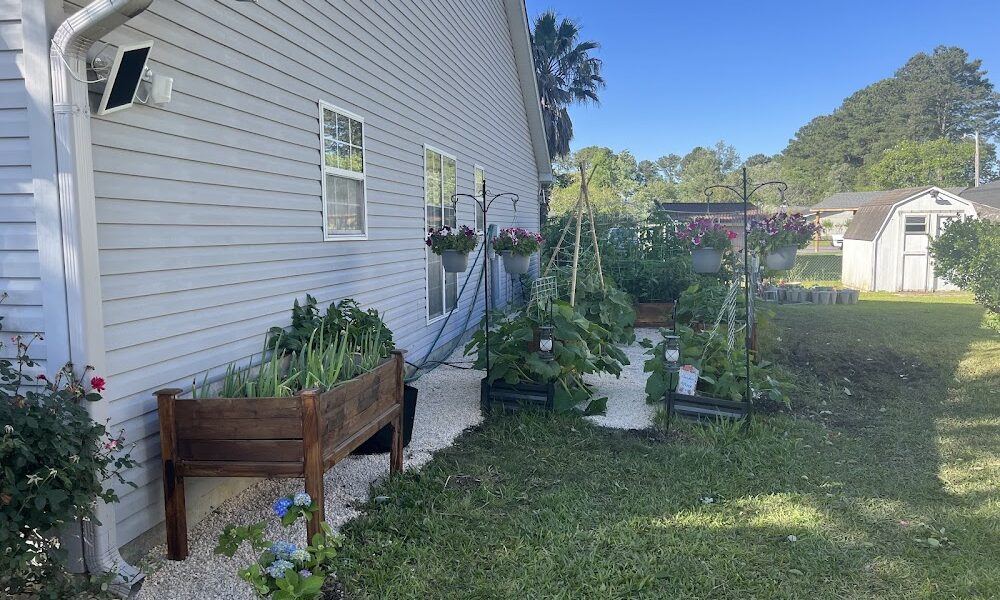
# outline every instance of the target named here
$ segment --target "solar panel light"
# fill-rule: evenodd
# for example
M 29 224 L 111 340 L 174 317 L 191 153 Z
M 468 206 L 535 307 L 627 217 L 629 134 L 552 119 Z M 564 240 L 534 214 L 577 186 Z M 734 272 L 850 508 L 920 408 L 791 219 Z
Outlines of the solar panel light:
M 554 360 L 554 327 L 551 325 L 544 325 L 539 327 L 539 354 L 542 359 L 549 362 Z

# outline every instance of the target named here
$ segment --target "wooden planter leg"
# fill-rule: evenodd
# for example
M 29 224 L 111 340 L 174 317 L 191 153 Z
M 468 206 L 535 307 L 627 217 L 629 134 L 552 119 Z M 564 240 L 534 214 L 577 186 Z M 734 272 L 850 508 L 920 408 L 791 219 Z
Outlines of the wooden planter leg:
M 163 389 L 155 393 L 158 405 L 158 414 L 161 426 L 161 456 L 163 471 L 162 476 L 164 492 L 166 537 L 168 550 L 167 555 L 169 560 L 185 560 L 188 554 L 185 495 L 184 481 L 178 460 L 177 451 L 176 428 L 174 405 L 181 389 Z
M 321 532 L 321 524 L 325 519 L 325 508 L 323 474 L 323 465 L 318 404 L 318 393 L 314 390 L 307 390 L 302 392 L 303 418 L 303 447 L 305 490 L 311 497 L 318 507 L 307 525 L 307 536 L 310 543 L 314 535 Z
M 396 362 L 396 389 L 398 402 L 397 407 L 397 413 L 391 422 L 392 436 L 390 451 L 390 474 L 400 473 L 403 469 L 403 440 L 404 434 L 403 430 L 404 408 L 405 404 L 404 399 L 403 360 L 403 354 L 398 351 L 394 353 L 394 359 Z

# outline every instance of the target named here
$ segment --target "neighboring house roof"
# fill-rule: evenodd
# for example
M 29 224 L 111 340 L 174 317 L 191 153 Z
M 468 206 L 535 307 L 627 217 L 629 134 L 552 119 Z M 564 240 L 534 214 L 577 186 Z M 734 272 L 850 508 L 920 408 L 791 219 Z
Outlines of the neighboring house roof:
M 696 215 L 716 214 L 739 213 L 743 213 L 743 202 L 665 202 L 657 201 L 656 204 L 658 210 L 672 213 Z M 758 207 L 751 202 L 747 207 L 750 212 L 758 211 Z
M 925 193 L 932 190 L 940 190 L 957 197 L 964 188 L 939 188 L 935 186 L 922 186 L 918 187 L 905 188 L 883 192 L 858 209 L 850 225 L 845 233 L 845 239 L 872 241 L 877 237 L 887 219 L 892 212 L 894 206 L 900 202 Z
M 547 185 L 554 181 L 541 107 L 528 21 L 525 0 L 504 0 L 513 47 L 516 68 L 526 113 L 539 181 Z
M 856 191 L 835 193 L 812 207 L 813 211 L 831 212 L 841 210 L 855 210 L 868 205 L 873 201 L 888 193 L 900 190 L 889 190 L 887 191 Z M 960 187 L 940 188 L 952 194 L 958 195 L 966 188 Z
M 854 210 L 866 205 L 872 200 L 885 193 L 884 191 L 867 191 L 863 192 L 840 192 L 832 195 L 812 207 L 812 210 L 832 211 L 835 210 Z
M 977 211 L 982 217 L 994 219 L 1000 219 L 1000 181 L 996 181 L 977 187 L 966 188 L 959 196 L 973 203 L 976 207 Z

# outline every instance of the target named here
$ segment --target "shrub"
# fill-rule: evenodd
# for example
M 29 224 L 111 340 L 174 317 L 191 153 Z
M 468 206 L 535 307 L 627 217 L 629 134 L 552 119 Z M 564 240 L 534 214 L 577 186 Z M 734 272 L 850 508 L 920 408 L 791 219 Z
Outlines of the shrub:
M 240 577 L 252 586 L 259 596 L 276 600 L 311 599 L 319 598 L 341 541 L 324 521 L 321 533 L 316 533 L 305 548 L 286 541 L 273 541 L 264 539 L 265 523 L 258 523 L 248 526 L 227 525 L 218 540 L 214 553 L 233 557 L 241 545 L 246 542 L 259 554 L 257 560 L 249 566 L 238 571 Z M 292 526 L 300 519 L 308 520 L 318 507 L 308 494 L 302 492 L 279 498 L 272 505 L 275 514 L 286 527 Z
M 136 464 L 124 446 L 124 431 L 112 436 L 105 426 L 91 419 L 85 405 L 100 400 L 106 383 L 87 366 L 79 374 L 68 364 L 50 379 L 43 374 L 33 377 L 27 373 L 38 366 L 29 356 L 30 346 L 40 335 L 28 337 L 12 336 L 15 359 L 0 359 L 0 543 L 0 592 L 7 594 L 28 593 L 45 598 L 69 598 L 87 581 L 75 580 L 66 573 L 54 531 L 74 519 L 94 519 L 95 500 L 114 503 L 119 499 L 114 489 L 105 484 L 111 480 L 134 486 L 122 474 Z
M 974 294 L 977 303 L 981 304 L 994 314 L 994 323 L 1000 312 L 1000 221 L 980 219 L 966 219 L 952 222 L 937 239 L 933 240 L 930 248 L 934 261 L 935 272 L 957 286 Z
M 463 224 L 460 229 L 456 230 L 448 226 L 437 229 L 432 228 L 428 229 L 428 235 L 426 241 L 427 246 L 436 254 L 440 255 L 446 250 L 454 250 L 463 254 L 467 254 L 474 250 L 478 244 L 478 234 L 475 230 Z

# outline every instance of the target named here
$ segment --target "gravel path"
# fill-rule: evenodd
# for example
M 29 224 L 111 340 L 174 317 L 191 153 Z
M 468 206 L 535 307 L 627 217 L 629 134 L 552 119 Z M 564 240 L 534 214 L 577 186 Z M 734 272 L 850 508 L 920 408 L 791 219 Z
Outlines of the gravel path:
M 189 531 L 190 554 L 186 561 L 165 561 L 165 546 L 154 547 L 146 557 L 153 565 L 136 600 L 173 600 L 212 599 L 253 600 L 257 597 L 236 574 L 237 569 L 248 565 L 256 558 L 246 546 L 231 559 L 212 553 L 217 539 L 226 524 L 249 524 L 261 521 L 268 523 L 267 538 L 305 543 L 304 527 L 295 527 L 296 535 L 289 535 L 292 530 L 281 527 L 271 513 L 271 504 L 275 498 L 302 490 L 302 481 L 291 479 L 261 481 L 224 503 Z M 414 385 L 420 390 L 412 440 L 404 452 L 405 469 L 419 468 L 430 460 L 433 452 L 451 445 L 458 434 L 480 422 L 479 385 L 483 371 L 440 367 L 422 376 Z M 645 349 L 636 344 L 623 348 L 632 363 L 623 370 L 621 378 L 598 376 L 588 378 L 598 394 L 609 397 L 607 415 L 586 417 L 599 426 L 627 429 L 643 429 L 651 425 L 655 407 L 645 404 L 643 363 Z M 378 455 L 350 457 L 328 471 L 324 476 L 326 520 L 336 529 L 359 514 L 352 506 L 369 498 L 370 486 L 388 475 L 388 455 Z M 637 329 L 637 338 L 660 339 L 656 329 Z M 458 348 L 448 360 L 453 363 L 467 361 Z

